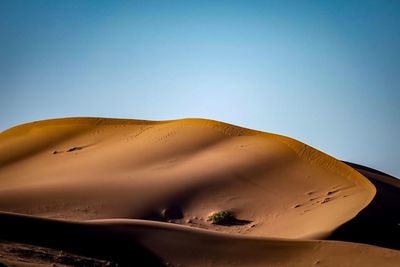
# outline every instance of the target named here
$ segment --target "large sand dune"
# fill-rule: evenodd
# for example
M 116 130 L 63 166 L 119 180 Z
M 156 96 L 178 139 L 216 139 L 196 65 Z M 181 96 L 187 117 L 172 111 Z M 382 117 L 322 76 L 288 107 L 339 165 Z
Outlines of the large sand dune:
M 398 251 L 351 243 L 310 240 L 324 238 L 353 218 L 372 201 L 376 192 L 374 185 L 354 169 L 339 161 L 298 141 L 283 136 L 255 131 L 211 120 L 191 119 L 168 121 L 148 121 L 90 118 L 69 118 L 35 122 L 18 126 L 0 133 L 0 210 L 5 230 L 11 221 L 22 225 L 27 242 L 40 244 L 40 237 L 29 235 L 38 229 L 49 243 L 41 245 L 63 246 L 62 242 L 53 240 L 58 227 L 71 227 L 78 240 L 89 229 L 100 229 L 100 235 L 129 236 L 136 247 L 144 249 L 164 262 L 189 266 L 230 266 L 234 265 L 267 266 L 308 266 L 312 264 L 364 266 L 371 266 L 383 263 L 394 266 L 400 259 Z M 216 225 L 207 220 L 211 213 L 227 209 L 236 217 L 235 223 L 228 225 Z M 0 234 L 3 238 L 21 240 L 18 230 Z M 73 237 L 65 246 L 84 254 Z M 14 213 L 34 216 L 19 216 Z M 117 238 L 117 243 L 124 243 Z

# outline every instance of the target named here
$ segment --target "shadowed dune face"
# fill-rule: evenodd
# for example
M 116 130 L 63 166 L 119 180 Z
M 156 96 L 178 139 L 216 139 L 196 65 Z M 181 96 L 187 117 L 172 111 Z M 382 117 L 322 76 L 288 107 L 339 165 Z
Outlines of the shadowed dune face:
M 377 189 L 377 193 L 372 202 L 353 219 L 336 229 L 330 237 L 330 239 L 337 240 L 341 240 L 371 244 L 400 250 L 400 212 L 398 212 L 400 209 L 400 180 L 375 170 L 359 165 L 351 163 L 347 163 L 365 176 L 374 184 Z
M 282 136 L 254 131 L 210 120 L 192 119 L 159 122 L 87 118 L 72 118 L 43 121 L 15 127 L 0 133 L 0 210 L 46 217 L 76 220 L 122 218 L 152 219 L 225 232 L 261 236 L 292 238 L 313 238 L 326 236 L 333 230 L 353 217 L 371 201 L 375 193 L 375 188 L 366 178 L 344 164 L 318 151 L 295 140 Z M 227 226 L 214 225 L 207 221 L 209 215 L 219 210 L 228 210 L 238 219 L 248 223 Z M 165 216 L 166 212 L 173 210 L 181 216 Z
M 141 244 L 166 261 L 173 263 L 178 263 L 183 266 L 333 266 L 397 266 L 400 259 L 398 251 L 386 249 L 360 244 L 342 242 L 322 241 L 293 240 L 261 238 L 251 236 L 219 234 L 214 232 L 207 232 L 199 230 L 195 231 L 172 225 L 159 224 L 155 223 L 136 222 L 123 224 L 122 230 L 135 236 L 135 240 L 140 240 Z M 107 225 L 113 228 L 121 222 L 115 221 Z M 98 224 L 108 224 L 99 220 Z
M 397 251 L 360 244 L 342 242 L 326 241 L 274 239 L 222 233 L 191 228 L 173 224 L 131 219 L 119 220 L 112 219 L 81 222 L 62 221 L 10 214 L 0 213 L 0 227 L 10 231 L 0 233 L 0 237 L 43 246 L 48 246 L 115 262 L 120 266 L 228 266 L 333 266 L 398 266 L 400 255 Z

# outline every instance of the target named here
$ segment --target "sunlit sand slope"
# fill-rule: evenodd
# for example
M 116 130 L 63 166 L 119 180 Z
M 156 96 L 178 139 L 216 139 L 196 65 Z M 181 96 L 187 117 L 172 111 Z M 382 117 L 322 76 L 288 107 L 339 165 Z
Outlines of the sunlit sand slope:
M 178 224 L 228 233 L 236 233 L 254 236 L 290 238 L 322 238 L 353 217 L 371 201 L 375 194 L 375 187 L 363 176 L 346 165 L 327 155 L 291 138 L 247 129 L 215 121 L 202 119 L 188 119 L 168 121 L 149 121 L 91 118 L 66 118 L 29 123 L 15 127 L 0 133 L 0 210 L 10 212 L 70 220 L 111 219 L 119 218 L 167 221 Z M 229 226 L 219 226 L 210 223 L 207 219 L 210 214 L 222 210 L 229 210 L 239 222 Z

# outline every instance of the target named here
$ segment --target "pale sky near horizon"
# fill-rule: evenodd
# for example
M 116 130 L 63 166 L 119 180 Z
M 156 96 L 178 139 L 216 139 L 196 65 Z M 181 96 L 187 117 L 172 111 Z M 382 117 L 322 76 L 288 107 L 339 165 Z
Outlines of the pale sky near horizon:
M 0 0 L 0 131 L 17 124 L 40 119 L 74 116 L 100 116 L 159 120 L 192 117 L 211 118 L 250 128 L 286 135 L 297 139 L 340 159 L 362 164 L 400 177 L 400 87 L 400 1 L 150 1 L 38 1 Z

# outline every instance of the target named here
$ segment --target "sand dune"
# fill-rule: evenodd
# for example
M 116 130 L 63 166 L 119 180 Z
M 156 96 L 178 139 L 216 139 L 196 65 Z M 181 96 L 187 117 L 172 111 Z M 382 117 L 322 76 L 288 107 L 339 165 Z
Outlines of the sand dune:
M 53 238 L 48 229 L 40 225 L 44 222 L 56 230 L 62 225 L 74 225 L 75 238 L 81 238 L 85 229 L 104 229 L 113 236 L 127 235 L 137 244 L 137 249 L 144 248 L 162 261 L 189 266 L 231 266 L 235 264 L 255 266 L 307 266 L 311 264 L 344 265 L 346 261 L 353 266 L 371 266 L 383 261 L 390 265 L 399 259 L 399 252 L 365 245 L 327 241 L 310 241 L 327 237 L 339 227 L 353 218 L 368 205 L 375 196 L 376 188 L 369 180 L 349 166 L 325 154 L 291 138 L 252 130 L 211 120 L 191 119 L 168 121 L 149 121 L 91 118 L 68 118 L 35 122 L 14 127 L 0 133 L 0 211 L 36 216 L 26 217 L 2 212 L 3 221 L 14 220 L 30 230 L 23 232 L 26 237 L 34 230 L 32 224 L 42 229 L 47 240 Z M 230 211 L 239 223 L 228 225 L 216 225 L 208 221 L 209 214 L 224 210 Z M 18 231 L 10 235 L 0 234 L 3 238 L 12 239 L 18 235 Z M 34 236 L 26 241 L 37 243 L 40 238 Z M 48 219 L 63 219 L 62 223 Z
M 400 255 L 399 251 L 364 245 L 344 242 L 280 239 L 253 237 L 243 235 L 222 233 L 167 223 L 130 219 L 117 219 L 97 220 L 85 222 L 77 222 L 54 220 L 12 214 L 0 213 L 0 226 L 4 229 L 11 229 L 5 236 L 36 244 L 56 247 L 99 257 L 105 256 L 98 252 L 108 251 L 106 260 L 119 260 L 123 257 L 122 265 L 132 266 L 132 262 L 141 261 L 143 265 L 160 267 L 162 263 L 183 266 L 384 266 L 398 266 Z M 115 244 L 124 244 L 126 252 L 122 255 L 110 248 Z

